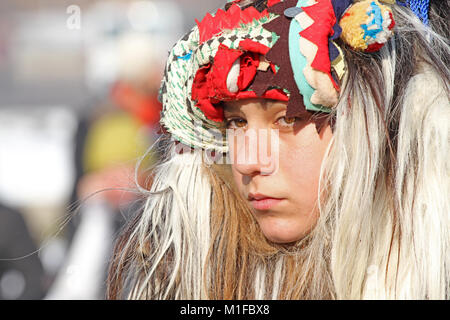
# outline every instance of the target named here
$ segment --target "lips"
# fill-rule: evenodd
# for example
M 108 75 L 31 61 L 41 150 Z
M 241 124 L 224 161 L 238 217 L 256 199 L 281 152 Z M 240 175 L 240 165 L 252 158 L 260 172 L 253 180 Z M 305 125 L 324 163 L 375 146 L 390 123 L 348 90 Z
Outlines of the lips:
M 259 193 L 249 193 L 248 198 L 248 200 L 252 206 L 255 210 L 269 210 L 271 209 L 285 199 L 281 198 L 277 198 L 269 196 L 264 195 Z

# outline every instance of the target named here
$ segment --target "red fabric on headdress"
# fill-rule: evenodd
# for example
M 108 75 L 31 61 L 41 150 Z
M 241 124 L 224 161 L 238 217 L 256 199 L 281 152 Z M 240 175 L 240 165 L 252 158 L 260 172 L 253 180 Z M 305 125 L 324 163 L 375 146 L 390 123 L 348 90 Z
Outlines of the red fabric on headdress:
M 245 53 L 241 50 L 235 49 L 231 49 L 221 43 L 214 59 L 214 64 L 208 64 L 200 68 L 197 72 L 194 78 L 191 96 L 193 101 L 197 101 L 196 107 L 200 108 L 207 118 L 214 121 L 223 121 L 223 112 L 220 106 L 213 106 L 222 100 L 228 100 L 237 95 L 228 90 L 226 81 L 232 66 L 235 61 Z M 247 79 L 241 79 L 241 83 L 245 80 L 248 81 Z
M 207 78 L 211 67 L 211 63 L 200 68 L 197 72 L 195 76 L 192 88 L 192 99 L 197 101 L 196 107 L 200 108 L 207 118 L 216 121 L 223 121 L 223 112 L 214 106 L 213 103 L 218 103 L 218 101 L 214 101 L 209 97 L 211 88 L 208 86 L 208 82 Z
M 265 55 L 270 49 L 270 48 L 260 43 L 253 41 L 249 39 L 244 39 L 239 44 L 239 48 L 247 53 L 241 57 L 240 74 L 238 80 L 238 85 L 239 91 L 244 90 L 250 85 L 254 78 L 255 78 L 260 61 L 259 59 L 260 55 Z
M 270 7 L 282 1 L 280 0 L 268 0 L 267 6 Z
M 260 57 L 269 51 L 269 47 L 251 40 L 247 39 L 240 42 L 239 49 L 231 49 L 221 43 L 214 58 L 214 62 L 201 67 L 197 72 L 194 78 L 192 89 L 192 100 L 197 101 L 196 107 L 200 108 L 207 118 L 214 121 L 223 121 L 223 111 L 221 106 L 217 104 L 221 101 L 225 101 L 254 98 L 259 96 L 253 91 L 247 89 L 254 80 L 257 73 L 260 62 Z M 240 69 L 237 81 L 238 92 L 229 92 L 227 85 L 227 79 L 230 71 L 234 63 L 240 57 Z M 262 93 L 261 98 L 289 101 L 288 97 L 281 89 L 274 88 Z M 275 72 L 273 64 L 270 64 L 271 70 L 265 72 Z
M 277 89 L 270 89 L 265 92 L 262 97 L 268 99 L 283 101 L 288 102 L 289 100 L 289 98 L 283 90 L 281 89 L 275 88 Z
M 241 41 L 240 40 L 239 46 L 242 50 L 249 51 L 261 54 L 261 55 L 265 55 L 270 49 L 269 47 L 261 43 L 256 42 L 250 39 L 245 39 Z
M 250 23 L 255 19 L 260 19 L 268 14 L 267 10 L 260 12 L 252 6 L 242 10 L 238 5 L 233 3 L 230 8 L 226 11 L 219 9 L 213 17 L 209 12 L 200 23 L 196 18 L 196 22 L 198 26 L 200 38 L 200 43 L 203 43 L 222 31 L 235 28 L 242 24 L 246 24 Z
M 250 85 L 254 78 L 257 72 L 257 69 L 260 63 L 258 53 L 248 52 L 241 57 L 240 66 L 240 73 L 237 82 L 238 87 L 239 91 L 244 90 Z
M 207 99 L 204 99 L 199 101 L 196 105 L 203 113 L 207 118 L 213 121 L 220 122 L 224 120 L 223 108 L 219 105 L 215 105 L 211 103 L 211 101 Z
M 303 11 L 315 22 L 312 25 L 300 32 L 300 35 L 306 39 L 317 45 L 318 49 L 315 57 L 311 65 L 315 69 L 323 72 L 327 74 L 337 90 L 340 88 L 331 75 L 331 64 L 329 56 L 329 37 L 334 34 L 333 27 L 336 23 L 336 19 L 331 1 L 329 0 L 318 0 L 318 2 L 313 5 L 306 7 L 302 7 Z
M 231 49 L 221 43 L 214 58 L 214 62 L 210 71 L 207 76 L 208 86 L 213 90 L 209 92 L 209 96 L 219 100 L 229 99 L 235 96 L 235 93 L 230 92 L 227 87 L 227 78 L 233 64 L 236 60 L 244 54 L 244 51 L 236 49 Z

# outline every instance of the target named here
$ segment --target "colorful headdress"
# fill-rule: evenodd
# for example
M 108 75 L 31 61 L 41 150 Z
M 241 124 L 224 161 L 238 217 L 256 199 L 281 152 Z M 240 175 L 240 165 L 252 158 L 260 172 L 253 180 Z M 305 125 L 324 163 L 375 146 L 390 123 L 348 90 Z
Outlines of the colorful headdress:
M 177 140 L 188 146 L 227 152 L 227 146 L 218 129 L 224 116 L 221 102 L 226 101 L 259 97 L 287 101 L 287 117 L 302 117 L 315 111 L 325 116 L 314 117 L 318 129 L 326 120 L 326 115 L 338 101 L 340 85 L 346 69 L 342 50 L 335 41 L 340 38 L 355 50 L 370 52 L 379 50 L 391 35 L 394 22 L 390 9 L 376 0 L 365 0 L 354 3 L 350 0 L 266 0 L 267 8 L 261 11 L 252 6 L 241 8 L 238 1 L 231 1 L 227 10 L 219 9 L 214 15 L 208 14 L 184 37 L 174 47 L 170 53 L 160 91 L 160 99 L 163 104 L 160 124 Z

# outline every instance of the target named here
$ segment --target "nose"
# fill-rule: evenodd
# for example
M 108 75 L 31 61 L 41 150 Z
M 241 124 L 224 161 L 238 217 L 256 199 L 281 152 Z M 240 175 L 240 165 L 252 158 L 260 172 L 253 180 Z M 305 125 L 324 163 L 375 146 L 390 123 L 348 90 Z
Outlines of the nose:
M 232 160 L 232 164 L 237 172 L 246 177 L 252 177 L 258 175 L 271 175 L 275 173 L 278 165 L 278 132 L 273 132 L 277 130 L 261 129 L 254 129 L 250 128 L 244 131 L 242 130 L 235 130 L 229 138 L 229 144 L 230 156 Z

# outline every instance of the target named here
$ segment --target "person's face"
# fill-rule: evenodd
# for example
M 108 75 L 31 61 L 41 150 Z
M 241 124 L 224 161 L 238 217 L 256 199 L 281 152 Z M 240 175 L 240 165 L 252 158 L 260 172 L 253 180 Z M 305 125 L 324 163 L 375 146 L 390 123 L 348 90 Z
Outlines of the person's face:
M 227 102 L 224 107 L 225 123 L 228 129 L 233 129 L 232 135 L 228 135 L 234 180 L 240 193 L 250 206 L 255 217 L 267 239 L 276 243 L 288 243 L 296 241 L 307 235 L 315 225 L 319 214 L 317 204 L 319 178 L 321 163 L 332 136 L 331 126 L 324 127 L 319 134 L 316 130 L 315 124 L 308 119 L 290 118 L 285 118 L 287 103 L 278 101 L 259 99 L 251 99 L 232 102 Z M 278 129 L 278 137 L 276 140 L 276 131 L 271 129 Z M 241 139 L 245 135 L 252 138 Z M 267 136 L 259 134 L 265 131 Z

